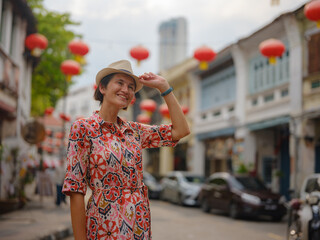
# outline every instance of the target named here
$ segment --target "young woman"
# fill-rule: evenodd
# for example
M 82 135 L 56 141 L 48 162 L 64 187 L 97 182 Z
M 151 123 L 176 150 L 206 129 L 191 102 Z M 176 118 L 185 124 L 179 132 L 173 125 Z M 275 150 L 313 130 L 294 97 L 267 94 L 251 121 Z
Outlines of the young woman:
M 189 134 L 189 128 L 182 110 L 173 93 L 172 89 L 164 78 L 152 73 L 145 73 L 138 77 L 133 74 L 129 61 L 123 60 L 111 64 L 99 72 L 96 77 L 96 86 L 95 99 L 100 101 L 101 109 L 88 118 L 78 120 L 72 124 L 69 138 L 67 171 L 62 192 L 70 196 L 71 216 L 75 240 L 94 239 L 151 239 L 149 200 L 147 194 L 147 187 L 143 184 L 142 149 L 146 148 L 166 146 L 174 147 L 180 139 Z M 143 85 L 158 89 L 163 97 L 169 109 L 172 124 L 166 125 L 152 126 L 123 120 L 118 115 L 119 110 L 127 108 L 133 98 L 135 93 L 141 89 Z M 85 209 L 84 197 L 88 185 L 91 190 L 92 194 Z

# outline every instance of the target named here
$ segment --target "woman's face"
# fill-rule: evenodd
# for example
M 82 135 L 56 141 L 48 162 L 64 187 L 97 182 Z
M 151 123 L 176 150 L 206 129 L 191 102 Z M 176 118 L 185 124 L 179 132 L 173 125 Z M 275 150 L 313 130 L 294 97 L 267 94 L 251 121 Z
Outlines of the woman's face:
M 105 88 L 100 85 L 100 91 L 104 96 L 103 101 L 113 105 L 117 106 L 121 109 L 126 108 L 130 103 L 134 96 L 135 92 L 135 82 L 133 78 L 125 74 L 119 73 L 120 74 L 115 74 Z

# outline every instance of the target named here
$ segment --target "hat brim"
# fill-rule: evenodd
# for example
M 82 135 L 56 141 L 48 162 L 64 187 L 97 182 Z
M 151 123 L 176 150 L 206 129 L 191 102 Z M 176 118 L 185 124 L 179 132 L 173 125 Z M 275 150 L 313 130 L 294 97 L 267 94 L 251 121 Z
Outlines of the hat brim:
M 118 73 L 125 74 L 133 78 L 135 82 L 136 86 L 135 93 L 142 89 L 143 85 L 144 84 L 140 83 L 139 78 L 135 75 L 131 73 L 128 71 L 111 68 L 104 68 L 97 73 L 96 78 L 96 85 L 99 86 L 100 81 L 106 76 L 114 73 Z

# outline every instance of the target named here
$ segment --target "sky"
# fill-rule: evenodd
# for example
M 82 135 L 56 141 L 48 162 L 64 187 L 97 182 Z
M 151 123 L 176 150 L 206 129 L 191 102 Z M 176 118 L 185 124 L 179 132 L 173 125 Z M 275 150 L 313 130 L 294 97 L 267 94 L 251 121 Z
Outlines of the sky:
M 160 24 L 173 18 L 184 17 L 187 21 L 187 57 L 192 57 L 195 49 L 203 45 L 207 45 L 217 52 L 240 39 L 248 36 L 267 24 L 283 13 L 294 10 L 306 3 L 309 0 L 281 0 L 279 5 L 271 6 L 271 0 L 44 0 L 44 6 L 49 10 L 63 13 L 68 11 L 71 15 L 71 19 L 82 24 L 71 29 L 75 32 L 83 35 L 83 41 L 89 45 L 90 50 L 86 57 L 87 64 L 82 75 L 73 77 L 74 84 L 73 89 L 94 84 L 96 73 L 111 63 L 123 59 L 127 59 L 131 61 L 134 73 L 139 75 L 145 72 L 158 72 L 158 50 L 159 36 L 158 29 Z M 150 57 L 138 66 L 129 53 L 130 49 L 140 43 L 150 51 Z

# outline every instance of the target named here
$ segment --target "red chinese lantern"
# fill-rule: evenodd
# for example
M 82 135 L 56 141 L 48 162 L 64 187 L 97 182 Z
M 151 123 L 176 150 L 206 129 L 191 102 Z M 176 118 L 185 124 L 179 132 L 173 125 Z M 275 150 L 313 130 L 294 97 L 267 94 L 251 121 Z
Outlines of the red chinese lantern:
M 162 116 L 166 118 L 170 118 L 169 110 L 167 105 L 165 103 L 159 106 L 159 111 Z
M 141 101 L 140 105 L 140 109 L 146 111 L 149 116 L 151 116 L 154 111 L 156 110 L 157 106 L 156 102 L 154 100 L 148 99 L 144 99 L 146 100 Z
M 148 49 L 144 48 L 144 47 L 140 45 L 132 48 L 131 47 L 130 53 L 131 57 L 132 57 L 137 60 L 137 65 L 139 66 L 141 61 L 147 59 L 149 57 L 149 53 Z
M 130 104 L 133 105 L 136 101 L 136 97 L 134 95 L 133 99 L 132 99 Z
M 71 117 L 63 113 L 60 113 L 60 118 L 65 121 L 69 122 L 71 118 L 69 118 Z
M 280 40 L 274 39 L 269 39 L 260 43 L 259 48 L 262 55 L 269 58 L 269 63 L 271 64 L 275 64 L 276 62 L 276 57 L 281 57 L 283 53 L 285 50 L 285 46 Z
M 46 37 L 41 34 L 37 33 L 35 33 L 27 36 L 27 37 L 25 40 L 25 44 L 28 49 L 31 50 L 31 54 L 36 57 L 39 57 L 44 49 L 48 46 L 48 41 Z
M 317 27 L 320 28 L 320 0 L 314 0 L 305 5 L 304 9 L 304 13 L 305 15 L 309 20 L 317 22 Z
M 68 82 L 70 81 L 72 76 L 75 75 L 79 74 L 81 68 L 79 63 L 73 60 L 67 60 L 63 61 L 60 67 L 61 70 L 63 74 L 65 74 L 67 76 L 67 80 Z
M 196 49 L 194 53 L 194 58 L 201 62 L 199 66 L 201 70 L 205 70 L 208 69 L 208 62 L 213 61 L 216 55 L 216 54 L 212 49 L 206 46 L 202 46 L 202 47 Z
M 186 114 L 190 111 L 189 110 L 188 106 L 181 106 L 181 108 L 184 114 Z
M 80 64 L 84 64 L 85 63 L 84 58 L 85 55 L 89 52 L 89 48 L 87 44 L 80 40 L 74 40 L 70 42 L 68 46 L 70 51 L 70 52 L 74 54 L 76 58 L 76 61 L 80 63 Z
M 49 107 L 45 109 L 45 115 L 51 115 L 53 113 L 54 109 L 53 107 Z
M 97 89 L 97 85 L 95 83 L 93 86 L 94 91 L 95 90 Z
M 137 121 L 141 123 L 148 124 L 151 122 L 151 117 L 145 114 L 139 114 L 137 117 Z

